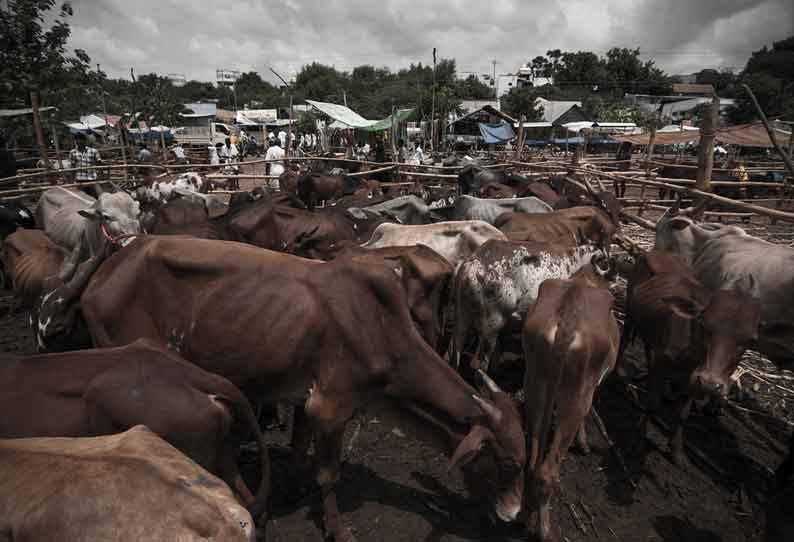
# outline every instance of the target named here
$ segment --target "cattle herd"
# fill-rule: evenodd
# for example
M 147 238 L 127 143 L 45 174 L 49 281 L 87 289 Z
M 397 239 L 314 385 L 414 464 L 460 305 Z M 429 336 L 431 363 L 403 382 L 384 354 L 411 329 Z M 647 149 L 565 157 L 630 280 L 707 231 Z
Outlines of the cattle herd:
M 19 203 L 1 203 L 3 280 L 29 315 L 39 355 L 0 355 L 0 538 L 11 540 L 251 540 L 266 536 L 270 493 L 270 460 L 261 422 L 277 407 L 292 406 L 291 459 L 298 466 L 313 465 L 321 501 L 325 536 L 341 540 L 346 536 L 336 497 L 346 423 L 360 410 L 377 409 L 402 429 L 420 436 L 450 457 L 450 466 L 461 469 L 473 495 L 503 522 L 522 521 L 542 541 L 556 537 L 549 506 L 559 484 L 560 466 L 574 440 L 586 451 L 585 423 L 597 388 L 609 377 L 624 382 L 625 348 L 638 337 L 646 349 L 648 394 L 641 432 L 672 398 L 671 458 L 679 465 L 685 461 L 684 425 L 694 402 L 708 401 L 717 409 L 728 398 L 733 375 L 746 348 L 756 349 L 782 368 L 794 358 L 794 248 L 767 243 L 737 227 L 698 222 L 702 208 L 680 209 L 676 203 L 658 220 L 654 250 L 617 255 L 611 249 L 621 229 L 619 202 L 611 192 L 566 193 L 556 179 L 536 180 L 469 163 L 452 189 L 387 187 L 343 171 L 290 170 L 280 178 L 280 191 L 237 192 L 227 202 L 206 191 L 200 175 L 190 174 L 130 192 L 117 188 L 98 197 L 57 186 L 44 192 L 33 210 Z M 500 368 L 516 343 L 524 365 L 523 406 L 499 388 Z M 260 475 L 254 488 L 245 482 L 238 466 L 241 445 L 256 442 Z M 627 280 L 625 323 L 617 321 L 612 287 L 619 271 Z M 791 452 L 776 472 L 774 496 L 790 491 L 794 459 Z

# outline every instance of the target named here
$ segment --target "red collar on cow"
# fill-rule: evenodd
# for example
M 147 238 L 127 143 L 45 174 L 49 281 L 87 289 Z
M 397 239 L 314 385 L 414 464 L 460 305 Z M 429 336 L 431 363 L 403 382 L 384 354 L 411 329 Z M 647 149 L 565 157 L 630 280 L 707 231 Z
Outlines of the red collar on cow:
M 138 234 L 123 234 L 116 237 L 111 236 L 107 230 L 105 226 L 104 222 L 100 224 L 100 229 L 102 234 L 110 243 L 115 245 L 119 245 L 121 241 L 127 238 L 134 237 Z

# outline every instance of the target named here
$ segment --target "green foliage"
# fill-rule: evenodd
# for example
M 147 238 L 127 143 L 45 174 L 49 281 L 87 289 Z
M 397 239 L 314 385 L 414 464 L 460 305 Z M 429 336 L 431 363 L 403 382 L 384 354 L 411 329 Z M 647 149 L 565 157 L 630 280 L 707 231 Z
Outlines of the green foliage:
M 794 119 L 794 35 L 784 40 L 774 43 L 771 49 L 765 47 L 753 53 L 739 79 L 740 83 L 746 84 L 752 89 L 767 117 L 782 117 L 788 120 Z M 731 115 L 732 120 L 737 123 L 750 122 L 757 119 L 757 115 L 754 105 L 744 90 L 739 88 L 736 93 L 736 106 Z
M 648 113 L 635 106 L 628 105 L 618 101 L 611 101 L 599 96 L 588 96 L 582 103 L 582 107 L 587 116 L 594 121 L 611 122 L 633 122 L 642 127 L 649 127 L 653 124 L 657 124 L 657 129 L 663 126 L 664 122 L 658 122 L 656 113 Z
M 95 96 L 85 92 L 85 88 L 90 88 L 97 83 L 98 74 L 90 72 L 88 68 L 90 59 L 84 51 L 77 49 L 73 55 L 68 55 L 66 45 L 71 32 L 67 20 L 73 13 L 70 2 L 64 2 L 58 8 L 56 0 L 9 0 L 4 5 L 0 3 L 0 100 L 8 107 L 24 107 L 29 105 L 29 95 L 33 90 L 39 94 L 42 105 L 57 105 L 67 111 L 70 105 L 96 101 L 96 96 L 101 96 L 97 91 Z
M 543 113 L 543 108 L 537 105 L 536 101 L 538 97 L 543 96 L 542 90 L 532 87 L 526 86 L 518 88 L 513 88 L 501 99 L 501 110 L 515 119 L 519 119 L 522 114 L 526 116 L 526 121 L 538 121 L 542 119 Z

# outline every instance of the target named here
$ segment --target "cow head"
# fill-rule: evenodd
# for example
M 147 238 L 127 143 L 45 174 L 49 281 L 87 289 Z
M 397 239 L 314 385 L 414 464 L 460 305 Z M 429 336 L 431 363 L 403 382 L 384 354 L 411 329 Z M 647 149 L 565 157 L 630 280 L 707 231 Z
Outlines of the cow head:
M 703 362 L 692 374 L 690 384 L 695 394 L 702 397 L 714 397 L 721 401 L 725 401 L 732 382 L 730 378 L 738 365 L 747 347 L 753 346 L 758 339 L 761 310 L 757 284 L 751 274 L 746 279 L 749 285 L 741 290 L 735 289 L 725 289 L 715 292 L 709 304 L 700 317 L 700 326 L 696 342 L 699 357 Z
M 677 337 L 679 342 L 688 337 L 690 342 L 688 352 L 696 366 L 689 379 L 689 389 L 696 398 L 715 398 L 721 401 L 727 397 L 731 383 L 730 378 L 737 366 L 746 348 L 754 344 L 758 337 L 760 322 L 760 302 L 757 294 L 758 290 L 754 277 L 748 276 L 749 288 L 718 290 L 705 303 L 693 299 L 667 298 L 663 299 L 677 319 L 678 327 L 674 323 L 669 331 L 671 337 Z
M 465 481 L 474 493 L 490 499 L 496 514 L 502 521 L 515 521 L 521 509 L 524 486 L 524 469 L 526 462 L 526 447 L 520 414 L 513 400 L 498 387 L 481 369 L 479 373 L 484 383 L 483 393 L 487 398 L 477 395 L 473 396 L 483 413 L 482 419 L 474 425 L 455 451 L 451 460 L 450 468 L 462 467 Z
M 696 237 L 704 229 L 715 229 L 714 225 L 707 225 L 701 226 L 696 223 L 696 218 L 702 215 L 709 200 L 702 200 L 697 206 L 681 210 L 680 205 L 681 201 L 678 197 L 676 202 L 660 217 L 656 224 L 655 233 L 655 249 L 664 250 L 676 253 L 682 256 L 684 260 L 691 264 L 694 258 L 698 243 Z
M 78 211 L 80 215 L 96 223 L 98 229 L 104 237 L 114 243 L 118 240 L 124 246 L 132 240 L 128 237 L 124 239 L 118 239 L 125 236 L 133 236 L 141 233 L 140 216 L 140 204 L 131 197 L 127 192 L 102 193 L 90 208 Z

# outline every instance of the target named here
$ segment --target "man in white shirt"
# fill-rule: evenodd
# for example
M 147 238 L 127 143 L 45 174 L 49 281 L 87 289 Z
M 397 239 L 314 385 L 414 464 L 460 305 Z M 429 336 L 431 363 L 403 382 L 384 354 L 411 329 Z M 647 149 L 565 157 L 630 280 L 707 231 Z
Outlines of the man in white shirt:
M 78 168 L 86 168 L 98 165 L 101 160 L 99 153 L 95 148 L 87 146 L 87 138 L 84 134 L 79 134 L 75 137 L 76 147 L 70 151 L 69 158 L 73 167 Z M 75 178 L 78 182 L 83 181 L 85 182 L 97 180 L 97 172 L 94 168 L 76 171 Z
M 286 138 L 287 134 L 282 129 L 278 134 L 278 139 L 280 143 L 280 147 L 283 149 L 286 148 Z
M 409 163 L 416 165 L 420 165 L 424 159 L 424 155 L 422 147 L 422 142 L 418 141 L 415 148 L 413 155 Z
M 285 156 L 285 151 L 280 146 L 279 140 L 275 139 L 267 151 L 265 158 L 267 160 L 275 160 L 272 162 L 266 162 L 266 167 L 268 170 L 268 175 L 279 176 L 284 172 L 284 166 L 282 161 Z M 268 185 L 272 191 L 279 191 L 278 179 L 268 179 Z
M 220 159 L 217 148 L 214 146 L 209 146 L 208 149 L 210 164 L 211 165 L 219 165 L 220 163 Z

